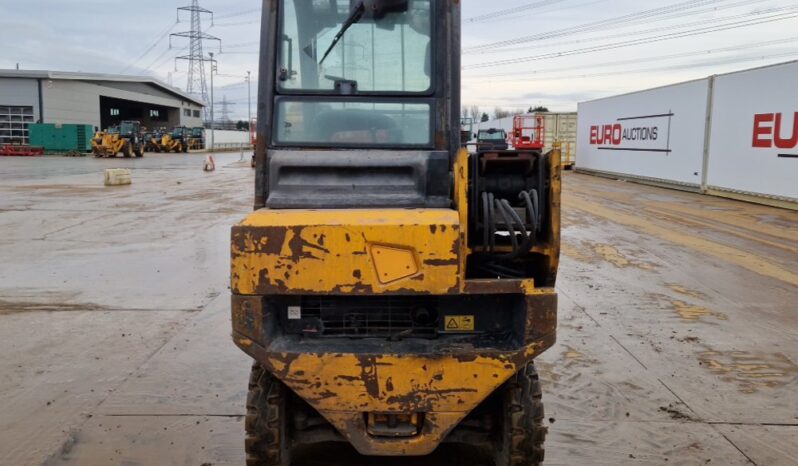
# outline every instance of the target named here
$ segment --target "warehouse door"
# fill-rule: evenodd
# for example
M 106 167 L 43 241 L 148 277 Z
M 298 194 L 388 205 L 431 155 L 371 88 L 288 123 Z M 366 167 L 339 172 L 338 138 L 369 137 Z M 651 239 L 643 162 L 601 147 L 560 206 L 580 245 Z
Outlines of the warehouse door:
M 100 98 L 101 120 L 102 129 L 106 129 L 110 127 L 119 125 L 120 122 L 131 120 L 140 122 L 142 127 L 150 129 L 155 128 L 165 127 L 169 126 L 170 114 L 178 111 L 177 108 L 168 107 L 139 102 L 102 96 Z
M 28 129 L 28 125 L 34 122 L 33 106 L 8 106 L 0 104 L 0 144 L 13 143 L 26 144 L 29 142 Z

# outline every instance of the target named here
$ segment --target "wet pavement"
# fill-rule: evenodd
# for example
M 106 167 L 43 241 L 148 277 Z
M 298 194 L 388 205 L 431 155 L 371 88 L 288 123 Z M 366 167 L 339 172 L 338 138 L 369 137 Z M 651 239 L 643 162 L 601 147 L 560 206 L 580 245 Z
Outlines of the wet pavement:
M 0 158 L 0 465 L 243 465 L 243 419 L 249 361 L 229 340 L 228 228 L 251 209 L 253 172 L 240 154 L 218 155 L 216 172 L 204 174 L 202 155 L 148 155 L 143 159 Z M 564 243 L 560 279 L 560 327 L 558 344 L 539 360 L 548 423 L 547 465 L 796 465 L 798 456 L 798 213 L 570 173 L 564 177 Z M 481 464 L 464 451 L 441 450 L 434 458 L 392 461 L 357 458 L 346 450 L 319 450 L 301 464 L 460 465 Z M 108 188 L 102 186 L 102 169 L 133 167 L 133 186 Z

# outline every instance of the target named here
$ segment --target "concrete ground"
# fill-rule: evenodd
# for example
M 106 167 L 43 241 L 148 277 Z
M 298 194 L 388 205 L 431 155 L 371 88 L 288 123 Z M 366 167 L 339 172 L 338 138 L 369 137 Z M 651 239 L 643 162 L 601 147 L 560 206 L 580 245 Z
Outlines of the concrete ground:
M 228 228 L 251 209 L 253 184 L 247 157 L 218 155 L 216 173 L 203 173 L 201 155 L 148 155 L 139 161 L 54 158 L 0 158 L 0 465 L 243 465 L 243 416 L 249 361 L 229 339 Z M 563 255 L 559 283 L 561 301 L 559 343 L 539 360 L 548 420 L 547 465 L 798 465 L 798 213 L 570 173 L 565 175 Z M 306 464 L 478 464 L 462 453 L 443 450 L 432 459 L 391 461 L 356 458 L 346 450 L 315 453 Z M 110 167 L 134 167 L 133 186 L 103 188 L 102 169 Z

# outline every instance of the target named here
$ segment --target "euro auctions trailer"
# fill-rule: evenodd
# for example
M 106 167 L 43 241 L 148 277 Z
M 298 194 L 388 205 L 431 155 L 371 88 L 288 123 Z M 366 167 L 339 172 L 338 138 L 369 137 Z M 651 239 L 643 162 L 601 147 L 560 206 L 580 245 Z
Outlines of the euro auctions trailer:
M 749 200 L 768 200 L 773 204 L 798 203 L 798 61 L 717 76 L 714 79 L 714 93 L 709 146 L 707 188 L 710 193 Z
M 578 104 L 577 170 L 676 185 L 697 190 L 701 187 L 703 171 L 703 155 L 710 80 L 704 79 Z
M 691 190 L 798 210 L 798 79 L 798 61 L 759 68 L 715 76 L 707 78 L 579 104 L 576 166 L 579 171 Z

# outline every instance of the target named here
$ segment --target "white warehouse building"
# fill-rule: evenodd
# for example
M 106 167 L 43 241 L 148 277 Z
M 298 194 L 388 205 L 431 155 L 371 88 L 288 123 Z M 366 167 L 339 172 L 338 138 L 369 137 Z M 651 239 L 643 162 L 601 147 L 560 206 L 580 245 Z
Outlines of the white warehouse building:
M 28 143 L 28 123 L 84 124 L 103 129 L 113 126 L 124 120 L 140 121 L 144 128 L 185 126 L 194 127 L 203 126 L 203 102 L 171 86 L 149 77 L 48 71 L 0 70 L 0 144 L 8 142 Z

